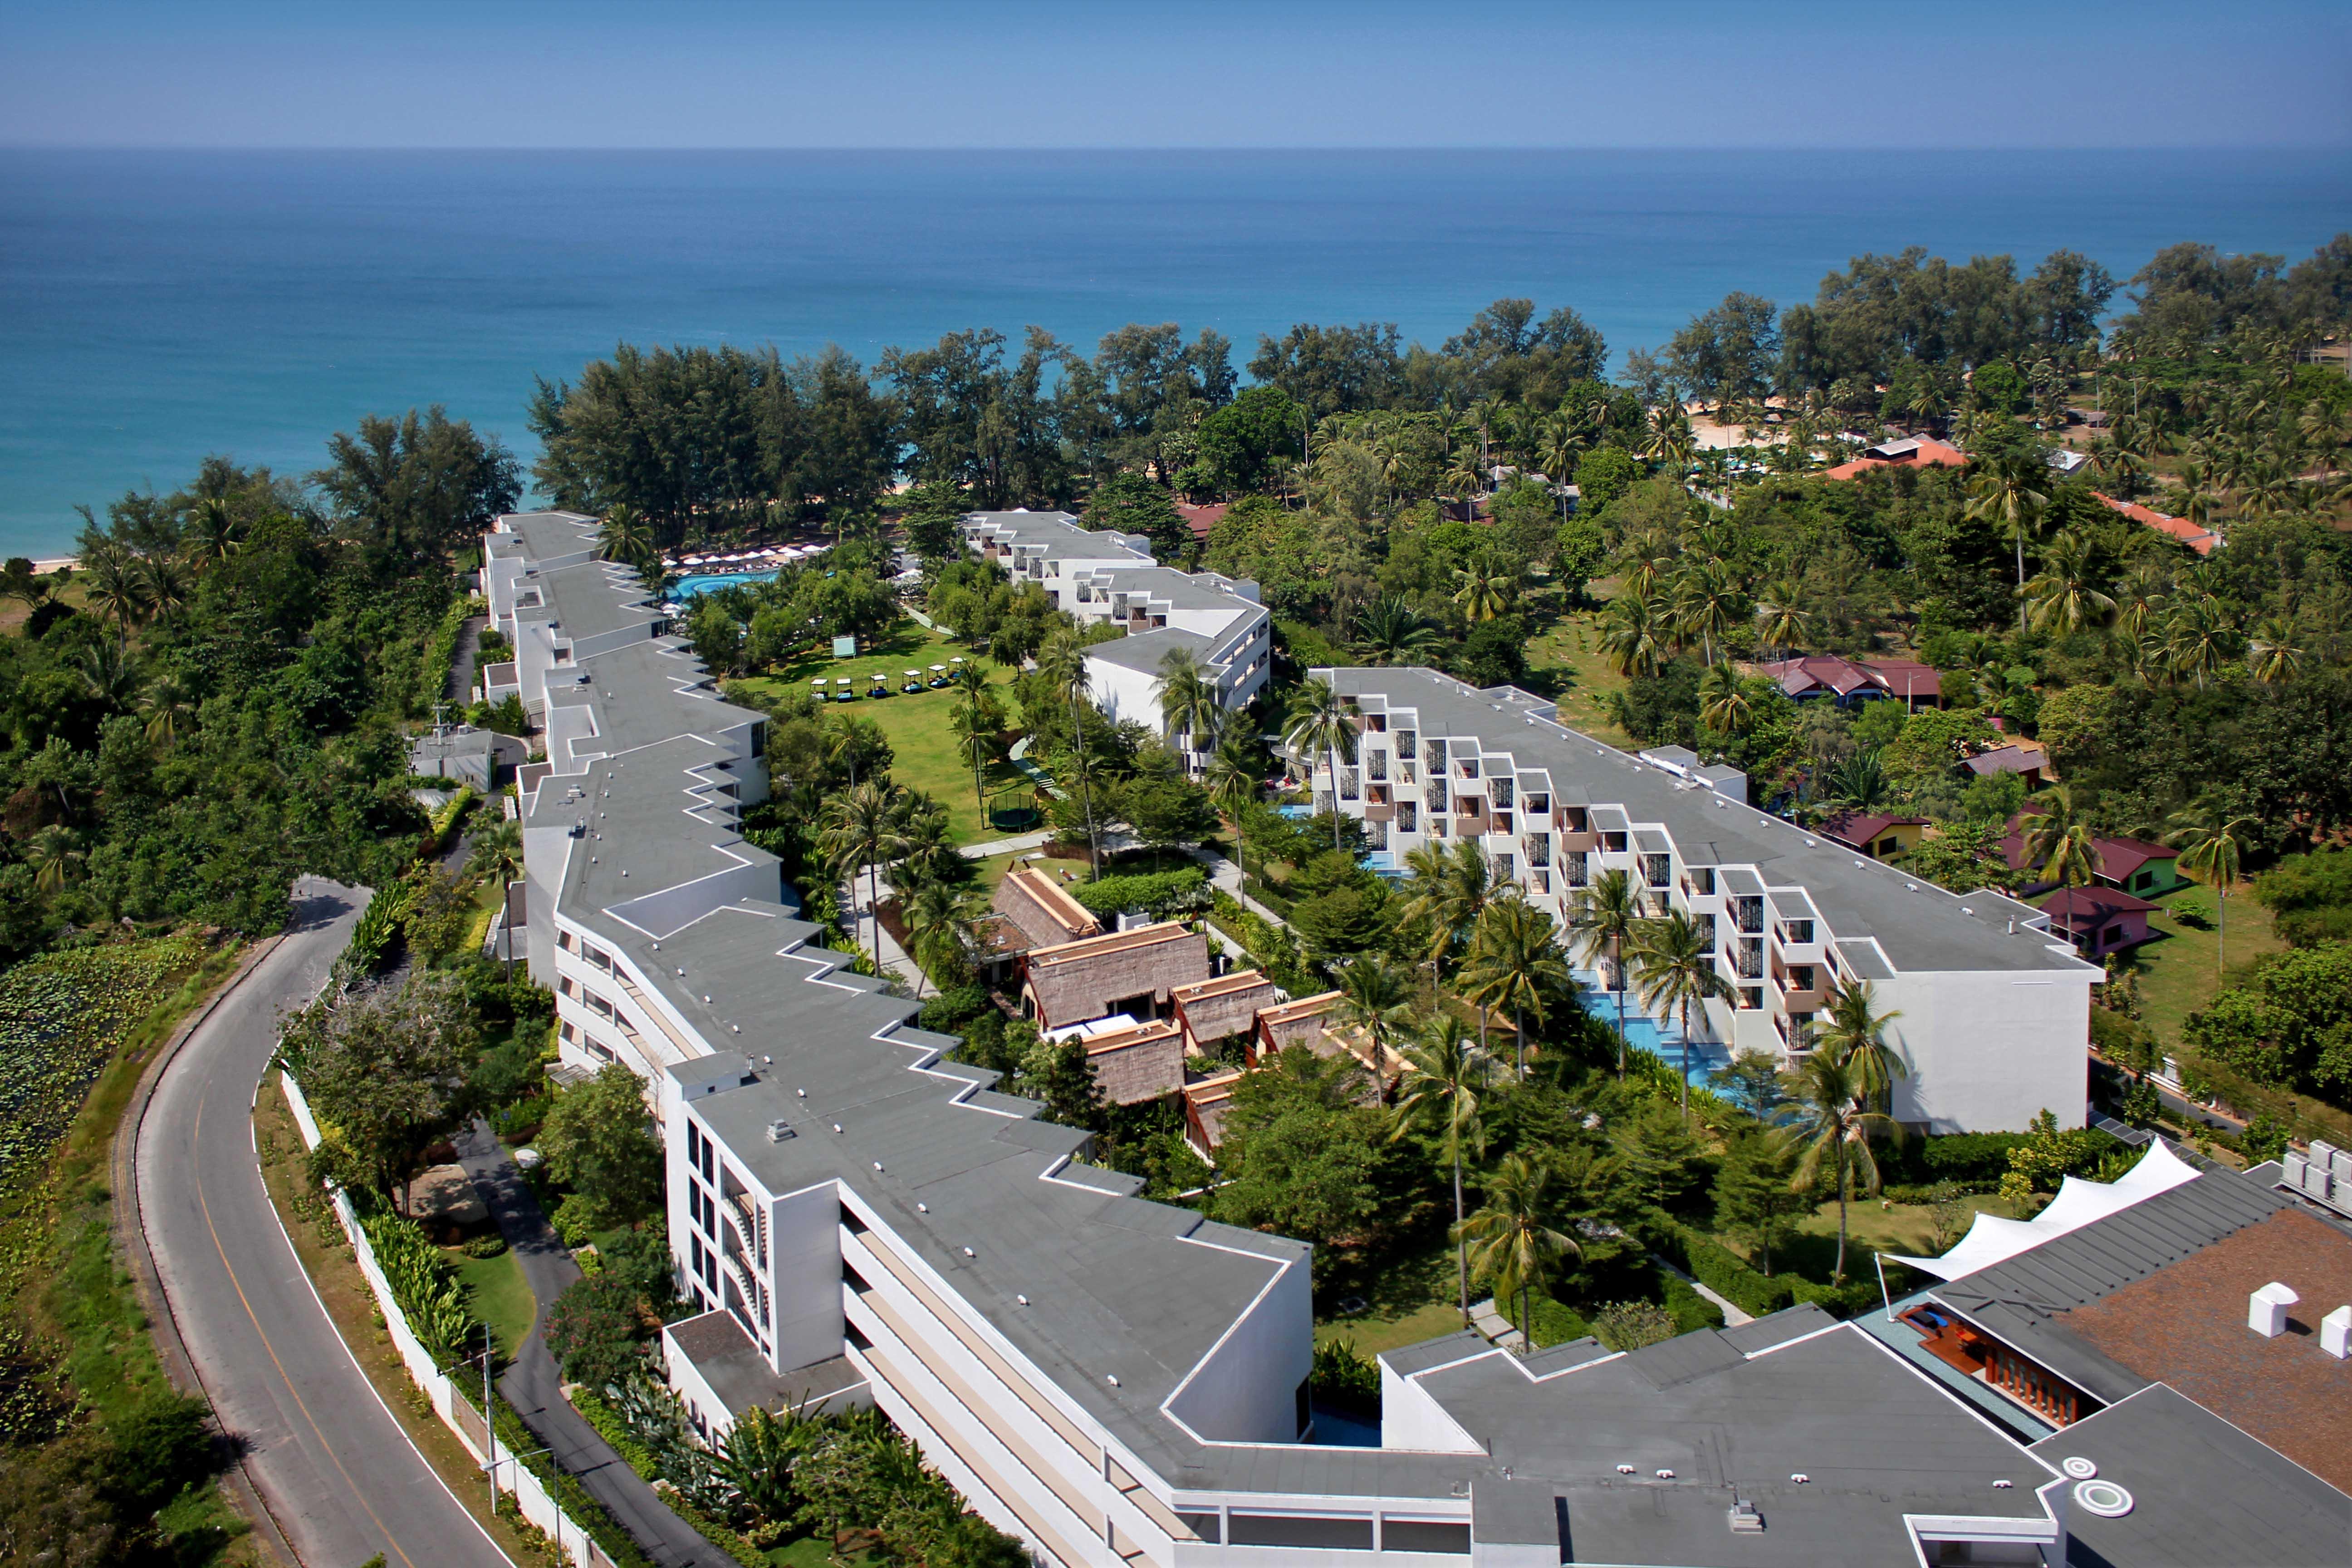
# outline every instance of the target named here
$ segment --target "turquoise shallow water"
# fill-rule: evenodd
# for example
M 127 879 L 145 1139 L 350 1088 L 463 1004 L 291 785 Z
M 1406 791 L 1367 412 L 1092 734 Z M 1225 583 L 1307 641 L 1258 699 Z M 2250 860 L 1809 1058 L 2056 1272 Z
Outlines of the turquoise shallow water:
M 523 411 L 535 375 L 565 376 L 619 341 L 773 342 L 791 354 L 836 342 L 869 364 L 882 349 L 981 324 L 1019 339 L 1032 322 L 1081 345 L 1131 320 L 1216 328 L 1247 355 L 1258 334 L 1300 321 L 1391 321 L 1433 346 L 1498 295 L 1575 305 L 1622 349 L 1655 342 L 1734 287 L 1794 300 L 1855 253 L 1921 244 L 1949 256 L 2077 247 L 2126 274 L 2174 239 L 2305 255 L 2352 215 L 2352 157 L 2342 153 L 176 153 L 0 151 L 0 553 L 47 553 L 71 540 L 75 502 L 96 503 L 146 482 L 169 489 L 216 450 L 299 473 L 320 461 L 323 437 L 361 416 L 439 401 L 529 454 Z

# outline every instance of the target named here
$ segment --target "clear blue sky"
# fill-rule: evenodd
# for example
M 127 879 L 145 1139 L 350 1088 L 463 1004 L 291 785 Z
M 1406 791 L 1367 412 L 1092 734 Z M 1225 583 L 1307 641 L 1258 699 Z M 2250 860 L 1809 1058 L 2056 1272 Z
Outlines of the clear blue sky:
M 1714 4 L 1299 3 L 795 3 L 611 4 L 603 0 L 282 4 L 265 0 L 18 2 L 0 9 L 0 145 L 324 147 L 1160 147 L 1631 146 L 2059 147 L 2352 145 L 2352 3 L 2304 0 L 2042 4 Z

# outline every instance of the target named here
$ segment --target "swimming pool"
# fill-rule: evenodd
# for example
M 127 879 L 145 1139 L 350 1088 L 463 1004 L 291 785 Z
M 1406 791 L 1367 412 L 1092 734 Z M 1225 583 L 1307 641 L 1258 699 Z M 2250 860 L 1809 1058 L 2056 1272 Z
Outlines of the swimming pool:
M 678 578 L 670 591 L 673 596 L 683 599 L 694 597 L 715 587 L 772 582 L 779 574 L 778 568 L 760 572 L 721 574 L 694 574 Z
M 1624 1037 L 1628 1044 L 1652 1052 L 1671 1068 L 1682 1059 L 1682 1035 L 1677 1023 L 1662 1023 L 1645 1015 L 1631 991 L 1625 994 Z M 1724 1043 L 1698 1037 L 1690 1042 L 1685 1080 L 1694 1087 L 1706 1087 L 1710 1074 L 1730 1065 L 1730 1051 Z M 1595 973 L 1580 970 L 1574 972 L 1588 1012 L 1612 1028 L 1617 1025 L 1617 993 L 1602 988 Z

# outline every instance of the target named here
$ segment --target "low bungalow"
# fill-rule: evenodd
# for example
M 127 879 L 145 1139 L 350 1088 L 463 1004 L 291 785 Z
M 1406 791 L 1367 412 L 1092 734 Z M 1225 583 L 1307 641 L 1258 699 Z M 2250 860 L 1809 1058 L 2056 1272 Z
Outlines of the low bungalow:
M 1244 1074 L 1240 1068 L 1231 1068 L 1194 1081 L 1184 1087 L 1187 1142 L 1204 1161 L 1213 1162 L 1223 1136 L 1223 1123 L 1235 1087 Z
M 1342 999 L 1342 992 L 1332 991 L 1279 1005 L 1258 1012 L 1249 1058 L 1253 1067 L 1267 1054 L 1277 1054 L 1295 1046 L 1305 1045 L 1320 1056 L 1332 1054 L 1323 1045 L 1323 1038 Z
M 1166 1016 L 1175 989 L 1211 978 L 1206 939 L 1180 922 L 1164 922 L 1030 951 L 1023 965 L 1022 1016 L 1035 1022 L 1042 1032 L 1054 1033 L 1071 1025 L 1121 1013 L 1139 1019 Z
M 2222 535 L 2186 520 L 2168 516 L 2139 504 L 2122 501 L 2094 490 L 2095 498 L 2115 511 L 2177 541 L 2200 556 L 2210 555 L 2222 542 Z
M 1156 1101 L 1179 1091 L 1184 1084 L 1185 1033 L 1180 1025 L 1167 1018 L 1143 1021 L 1109 1021 L 1112 1026 L 1077 1031 L 1102 1096 L 1110 1104 L 1123 1106 Z
M 1986 750 L 1966 759 L 1962 765 L 1973 775 L 1981 777 L 2000 773 L 2014 773 L 2022 776 L 2030 788 L 2036 788 L 2056 778 L 2046 746 L 2036 740 L 2020 737 L 2007 743 Z
M 1907 437 L 1880 442 L 1865 448 L 1859 458 L 1826 470 L 1824 477 L 1831 479 L 1851 479 L 1872 470 L 1891 468 L 1964 468 L 1969 459 L 1960 449 L 1927 437 Z
M 1899 699 L 1909 708 L 1943 705 L 1939 673 L 1929 665 L 1908 659 L 1856 659 L 1832 655 L 1811 655 L 1759 664 L 1758 672 L 1776 681 L 1791 699 L 1801 700 L 1826 699 L 1843 708 L 1884 698 Z
M 2070 941 L 2083 958 L 2095 960 L 2149 941 L 2148 915 L 2160 906 L 2109 888 L 2071 887 L 2059 889 L 2042 904 L 2042 911 L 2051 916 L 2051 933 Z
M 1171 993 L 1174 1016 L 1185 1034 L 1187 1051 L 1207 1055 L 1217 1043 L 1232 1036 L 1252 1034 L 1260 1012 L 1279 1005 L 1281 994 L 1272 981 L 1256 969 L 1237 971 L 1200 983 L 1177 987 Z
M 460 725 L 421 735 L 413 742 L 408 763 L 411 775 L 441 778 L 467 784 L 486 793 L 529 761 L 529 744 L 521 739 L 494 731 Z
M 1842 814 L 1823 823 L 1819 830 L 1823 837 L 1846 845 L 1870 858 L 1883 858 L 1916 848 L 1929 820 L 1924 817 L 1885 814 Z
M 2164 845 L 2132 838 L 2101 836 L 2092 838 L 2094 877 L 2096 881 L 2117 891 L 2141 896 L 2159 895 L 2188 884 L 2177 869 L 2178 851 Z M 1999 846 L 2011 870 L 2021 872 L 2039 869 L 2031 863 L 2025 842 L 2028 812 L 2022 812 L 2011 819 Z

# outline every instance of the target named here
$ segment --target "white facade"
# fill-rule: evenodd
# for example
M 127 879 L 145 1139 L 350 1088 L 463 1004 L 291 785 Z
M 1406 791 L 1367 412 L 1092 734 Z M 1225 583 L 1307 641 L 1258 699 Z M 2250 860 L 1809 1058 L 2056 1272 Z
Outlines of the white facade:
M 2103 975 L 2047 931 L 2047 916 L 1992 890 L 1956 896 L 1746 805 L 1741 775 L 1662 754 L 1633 757 L 1557 724 L 1549 703 L 1507 688 L 1484 693 L 1431 671 L 1412 669 L 1319 669 L 1360 710 L 1357 760 L 1334 771 L 1328 752 L 1312 759 L 1316 805 L 1362 819 L 1372 846 L 1398 859 L 1421 845 L 1474 839 L 1495 869 L 1564 926 L 1576 892 L 1606 869 L 1633 877 L 1652 914 L 1681 910 L 1712 929 L 1730 1001 L 1708 1001 L 1693 1031 L 1738 1053 L 1759 1050 L 1789 1062 L 1802 1057 L 1811 1024 L 1838 982 L 1870 981 L 1879 1011 L 1900 1012 L 1888 1035 L 1912 1070 L 1895 1089 L 1895 1118 L 1934 1131 L 2023 1131 L 2042 1109 L 2076 1126 L 2086 1117 L 2089 990 Z

